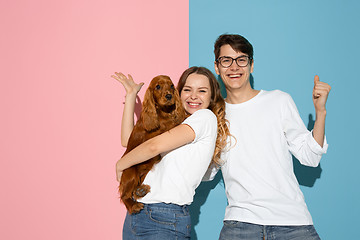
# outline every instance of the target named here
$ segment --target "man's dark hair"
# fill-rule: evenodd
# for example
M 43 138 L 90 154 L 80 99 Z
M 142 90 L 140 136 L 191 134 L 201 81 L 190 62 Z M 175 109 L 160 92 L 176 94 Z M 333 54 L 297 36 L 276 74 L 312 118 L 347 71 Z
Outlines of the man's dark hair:
M 249 41 L 247 39 L 240 35 L 236 34 L 221 34 L 217 39 L 214 45 L 214 49 L 215 59 L 216 61 L 220 56 L 220 49 L 223 45 L 227 45 L 228 44 L 237 52 L 241 52 L 248 55 L 250 59 L 250 63 L 252 63 L 253 59 L 253 48 Z

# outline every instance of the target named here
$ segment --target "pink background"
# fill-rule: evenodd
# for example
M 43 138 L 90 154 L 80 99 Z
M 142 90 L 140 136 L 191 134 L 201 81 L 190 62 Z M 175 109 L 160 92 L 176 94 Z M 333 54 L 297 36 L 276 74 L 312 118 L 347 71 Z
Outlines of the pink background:
M 119 202 L 115 177 L 115 163 L 124 151 L 120 144 L 120 126 L 124 97 L 124 91 L 121 85 L 109 76 L 116 71 L 132 74 L 136 81 L 148 83 L 156 74 L 167 74 L 176 82 L 184 69 L 188 67 L 188 1 L 157 0 L 153 1 L 77 0 L 49 1 L 39 0 L 13 0 L 0 3 L 1 42 L 0 46 L 1 68 L 0 102 L 1 112 L 0 125 L 1 129 L 0 156 L 0 186 L 2 191 L 0 201 L 0 238 L 9 240 L 16 239 L 120 239 L 125 210 Z M 145 91 L 147 85 L 140 92 L 141 97 Z

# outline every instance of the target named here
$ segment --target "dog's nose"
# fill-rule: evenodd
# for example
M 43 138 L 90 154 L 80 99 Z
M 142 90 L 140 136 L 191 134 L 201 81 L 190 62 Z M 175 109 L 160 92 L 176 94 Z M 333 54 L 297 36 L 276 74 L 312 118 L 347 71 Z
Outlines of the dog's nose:
M 171 100 L 172 99 L 172 95 L 170 94 L 168 94 L 165 96 L 167 100 Z

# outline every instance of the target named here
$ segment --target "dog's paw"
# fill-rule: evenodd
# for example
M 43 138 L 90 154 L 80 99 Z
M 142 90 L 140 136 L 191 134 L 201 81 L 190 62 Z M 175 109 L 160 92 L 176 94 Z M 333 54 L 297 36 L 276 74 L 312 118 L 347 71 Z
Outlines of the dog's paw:
M 144 184 L 142 185 L 136 189 L 135 193 L 136 199 L 139 198 L 144 197 L 149 191 L 150 193 L 150 186 L 148 185 L 144 185 Z
M 138 202 L 136 203 L 132 206 L 130 211 L 129 211 L 131 214 L 140 212 L 141 209 L 143 209 L 144 205 L 143 203 Z

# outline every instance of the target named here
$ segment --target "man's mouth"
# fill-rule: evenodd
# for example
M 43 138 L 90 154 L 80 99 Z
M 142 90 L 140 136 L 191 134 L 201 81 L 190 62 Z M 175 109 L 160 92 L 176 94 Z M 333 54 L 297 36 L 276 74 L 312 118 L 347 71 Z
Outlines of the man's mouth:
M 243 75 L 241 74 L 229 74 L 228 77 L 231 78 L 239 78 Z

